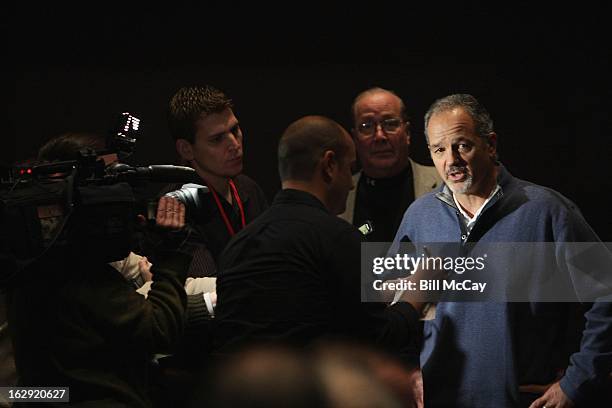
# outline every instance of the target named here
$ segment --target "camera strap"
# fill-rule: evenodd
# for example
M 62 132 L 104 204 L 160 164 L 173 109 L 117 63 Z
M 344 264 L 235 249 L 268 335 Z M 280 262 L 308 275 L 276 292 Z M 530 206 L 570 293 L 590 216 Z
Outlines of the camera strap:
M 210 190 L 228 231 L 231 236 L 235 235 L 235 231 L 223 206 L 217 193 L 214 188 L 210 188 Z M 240 212 L 242 228 L 246 226 L 243 204 L 240 198 L 236 187 L 233 181 L 230 178 L 229 183 L 232 195 L 238 207 Z

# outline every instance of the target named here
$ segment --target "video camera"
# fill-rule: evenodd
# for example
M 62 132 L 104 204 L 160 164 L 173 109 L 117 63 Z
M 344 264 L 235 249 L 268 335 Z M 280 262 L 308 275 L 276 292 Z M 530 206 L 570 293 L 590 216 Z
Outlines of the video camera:
M 0 178 L 0 255 L 14 262 L 21 268 L 40 258 L 52 249 L 63 249 L 66 254 L 77 254 L 90 257 L 92 261 L 112 262 L 123 258 L 133 249 L 133 238 L 136 225 L 136 200 L 133 187 L 143 185 L 151 181 L 169 183 L 189 183 L 198 180 L 195 171 L 188 167 L 167 165 L 130 166 L 122 163 L 106 166 L 100 156 L 115 153 L 121 161 L 133 153 L 138 136 L 140 120 L 127 112 L 121 114 L 118 129 L 107 136 L 106 150 L 100 152 L 89 149 L 79 150 L 76 160 L 48 163 L 30 166 L 18 166 L 7 170 Z M 187 204 L 197 195 L 193 187 L 187 187 L 171 194 Z

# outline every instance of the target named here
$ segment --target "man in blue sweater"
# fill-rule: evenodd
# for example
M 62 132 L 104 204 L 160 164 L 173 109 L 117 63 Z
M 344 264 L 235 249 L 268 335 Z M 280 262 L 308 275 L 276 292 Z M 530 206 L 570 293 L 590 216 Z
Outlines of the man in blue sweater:
M 553 353 L 566 329 L 571 303 L 442 302 L 437 305 L 435 318 L 425 322 L 423 347 L 421 361 L 424 378 L 425 405 L 429 407 L 566 407 L 587 405 L 609 379 L 612 366 L 612 303 L 598 301 L 588 308 L 580 349 L 570 357 L 563 374 L 559 379 Z M 395 238 L 393 249 L 402 241 L 419 242 L 457 242 L 464 246 L 504 242 L 600 242 L 573 203 L 555 191 L 513 177 L 497 160 L 496 147 L 497 137 L 493 130 L 493 122 L 484 107 L 471 95 L 460 94 L 445 97 L 435 102 L 425 116 L 425 130 L 432 159 L 445 184 L 441 188 L 418 199 L 407 210 Z M 506 263 L 511 268 L 513 260 L 507 258 Z

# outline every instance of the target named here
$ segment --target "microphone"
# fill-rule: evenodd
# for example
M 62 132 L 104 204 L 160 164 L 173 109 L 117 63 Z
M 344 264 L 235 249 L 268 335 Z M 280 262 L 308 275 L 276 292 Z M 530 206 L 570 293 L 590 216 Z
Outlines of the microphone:
M 366 236 L 372 233 L 374 230 L 373 222 L 369 220 L 366 220 L 364 224 L 359 227 L 358 228 L 358 229 L 363 236 Z
M 129 182 L 133 180 L 142 181 L 167 182 L 172 183 L 181 182 L 185 183 L 194 182 L 199 180 L 196 171 L 192 168 L 184 166 L 166 165 L 153 165 L 134 167 L 124 164 L 118 163 L 108 168 L 107 172 L 112 175 Z

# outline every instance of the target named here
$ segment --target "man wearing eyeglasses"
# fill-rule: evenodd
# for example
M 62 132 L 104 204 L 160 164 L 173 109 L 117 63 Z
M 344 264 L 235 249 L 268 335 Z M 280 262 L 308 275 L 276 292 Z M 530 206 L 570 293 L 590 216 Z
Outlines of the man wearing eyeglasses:
M 413 200 L 439 186 L 441 182 L 434 167 L 420 165 L 409 158 L 410 131 L 404 103 L 393 91 L 375 87 L 361 92 L 355 99 L 352 106 L 353 127 L 352 134 L 358 157 L 363 169 L 353 177 L 357 189 L 351 191 L 347 199 L 346 210 L 339 216 L 358 227 L 368 221 L 373 224 L 374 230 L 367 238 L 374 242 L 391 242 L 398 228 L 403 214 Z

